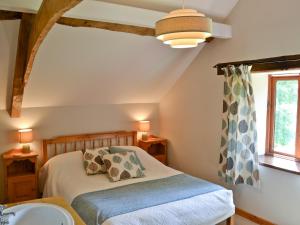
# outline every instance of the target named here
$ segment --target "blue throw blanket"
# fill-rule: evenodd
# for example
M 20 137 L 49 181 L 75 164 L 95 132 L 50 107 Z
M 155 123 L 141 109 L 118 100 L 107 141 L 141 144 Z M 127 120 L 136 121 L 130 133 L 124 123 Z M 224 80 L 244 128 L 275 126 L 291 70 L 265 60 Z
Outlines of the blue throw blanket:
M 171 177 L 127 185 L 110 189 L 83 194 L 76 197 L 72 202 L 72 206 L 86 223 L 88 225 L 96 225 L 101 224 L 106 220 L 112 217 L 123 214 L 146 208 L 189 198 L 223 189 L 222 187 L 200 179 L 184 174 L 180 174 Z

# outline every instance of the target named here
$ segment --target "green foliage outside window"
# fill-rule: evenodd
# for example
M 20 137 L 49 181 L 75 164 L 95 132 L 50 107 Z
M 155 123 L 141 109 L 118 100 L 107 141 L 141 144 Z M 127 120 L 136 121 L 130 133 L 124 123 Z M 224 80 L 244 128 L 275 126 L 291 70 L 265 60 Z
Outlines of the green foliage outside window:
M 277 81 L 276 88 L 276 100 L 275 123 L 275 131 L 274 138 L 275 144 L 274 142 L 275 147 L 281 147 L 289 145 L 295 145 L 295 138 L 297 118 L 298 84 L 298 80 L 283 80 L 281 81 Z

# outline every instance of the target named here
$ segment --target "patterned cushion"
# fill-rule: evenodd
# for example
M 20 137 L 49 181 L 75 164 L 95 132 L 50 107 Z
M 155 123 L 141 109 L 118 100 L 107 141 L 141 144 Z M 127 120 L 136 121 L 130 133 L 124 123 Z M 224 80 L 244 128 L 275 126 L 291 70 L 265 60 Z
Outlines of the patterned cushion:
M 135 153 L 131 152 L 120 152 L 122 153 L 108 154 L 103 156 L 103 160 L 106 166 L 109 178 L 113 181 L 117 181 L 136 177 L 140 177 L 144 176 L 144 174 L 141 168 L 136 159 Z
M 108 147 L 101 147 L 103 148 L 90 149 L 86 149 L 84 154 L 83 156 L 84 162 L 84 166 L 88 175 L 92 175 L 100 173 L 106 173 L 106 167 L 103 161 L 102 157 L 107 154 L 109 154 L 109 150 Z
M 136 159 L 142 170 L 145 170 L 145 168 L 138 157 L 135 151 L 131 149 L 123 148 L 125 147 L 115 146 L 111 146 L 109 150 L 111 154 L 125 152 L 133 152 L 135 155 Z

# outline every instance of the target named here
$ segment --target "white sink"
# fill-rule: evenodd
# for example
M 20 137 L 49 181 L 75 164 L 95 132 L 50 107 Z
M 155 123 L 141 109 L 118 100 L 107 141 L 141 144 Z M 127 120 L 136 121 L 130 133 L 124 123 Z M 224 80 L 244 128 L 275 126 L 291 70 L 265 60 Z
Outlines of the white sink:
M 11 207 L 4 210 L 4 213 L 14 212 L 16 216 L 10 215 L 8 220 L 10 225 L 74 225 L 74 221 L 71 215 L 68 211 L 61 207 L 52 204 L 42 203 L 29 203 L 27 204 L 23 204 Z

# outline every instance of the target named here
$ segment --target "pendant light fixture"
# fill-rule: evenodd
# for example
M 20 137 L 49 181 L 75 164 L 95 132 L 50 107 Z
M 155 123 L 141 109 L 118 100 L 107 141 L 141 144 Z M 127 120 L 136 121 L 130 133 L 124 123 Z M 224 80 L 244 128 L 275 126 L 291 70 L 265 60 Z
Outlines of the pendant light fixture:
M 190 48 L 197 47 L 199 43 L 205 42 L 206 38 L 211 37 L 212 31 L 212 19 L 207 17 L 203 14 L 196 11 L 192 9 L 185 9 L 183 1 L 182 9 L 175 10 L 170 12 L 167 16 L 156 22 L 156 38 L 161 41 L 165 44 L 169 45 L 173 48 Z

